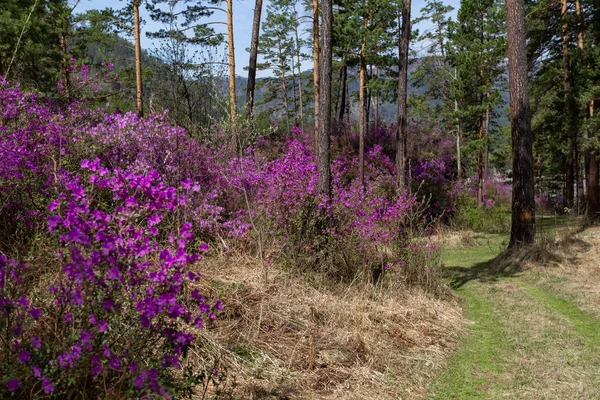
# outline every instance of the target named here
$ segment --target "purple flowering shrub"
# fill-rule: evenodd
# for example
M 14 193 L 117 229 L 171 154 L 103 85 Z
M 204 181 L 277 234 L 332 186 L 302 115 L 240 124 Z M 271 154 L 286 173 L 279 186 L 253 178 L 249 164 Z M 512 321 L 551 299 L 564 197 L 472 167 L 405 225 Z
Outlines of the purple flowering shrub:
M 0 246 L 0 324 L 3 328 L 0 343 L 1 366 L 0 397 L 78 396 L 110 398 L 128 393 L 134 397 L 190 393 L 193 386 L 207 377 L 187 367 L 186 355 L 199 330 L 223 305 L 219 302 L 209 304 L 197 287 L 198 276 L 191 267 L 209 247 L 194 241 L 193 226 L 201 226 L 211 204 L 207 192 L 202 192 L 198 183 L 188 178 L 178 178 L 176 187 L 165 182 L 163 174 L 151 168 L 153 159 L 130 156 L 148 150 L 128 148 L 127 161 L 105 151 L 109 146 L 92 136 L 89 128 L 104 123 L 110 114 L 76 103 L 63 107 L 55 106 L 0 80 L 0 220 L 3 224 Z M 96 151 L 105 158 L 83 158 Z M 115 117 L 115 126 L 124 121 Z M 156 132 L 164 127 L 156 123 Z
M 65 172 L 61 177 L 59 197 L 49 204 L 48 230 L 55 236 L 57 244 L 56 272 L 47 277 L 53 281 L 46 290 L 29 292 L 21 271 L 30 268 L 1 256 L 2 290 L 0 315 L 8 332 L 3 341 L 3 355 L 9 362 L 2 375 L 9 379 L 0 391 L 18 394 L 21 389 L 68 397 L 75 387 L 81 393 L 96 397 L 131 391 L 138 396 L 154 394 L 166 395 L 192 389 L 180 386 L 187 381 L 174 379 L 174 371 L 183 369 L 187 350 L 195 338 L 194 331 L 202 328 L 205 320 L 215 319 L 215 312 L 222 308 L 222 303 L 209 304 L 194 285 L 199 276 L 189 268 L 201 256 L 192 249 L 194 242 L 190 223 L 174 224 L 167 221 L 181 204 L 176 189 L 164 184 L 157 173 L 151 170 L 143 174 L 119 169 L 110 170 L 100 165 L 100 159 L 82 162 L 83 174 L 77 177 Z

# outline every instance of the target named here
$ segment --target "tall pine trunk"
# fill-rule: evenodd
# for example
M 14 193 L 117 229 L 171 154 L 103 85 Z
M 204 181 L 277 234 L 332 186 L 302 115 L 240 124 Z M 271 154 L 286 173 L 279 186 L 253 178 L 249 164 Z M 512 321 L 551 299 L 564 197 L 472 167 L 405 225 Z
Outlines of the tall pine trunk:
M 139 12 L 140 0 L 134 0 L 132 4 L 133 5 L 134 19 L 135 60 L 136 82 L 136 99 L 138 116 L 143 117 L 144 113 L 143 106 L 143 98 L 142 75 L 142 59 L 141 50 L 140 19 Z
M 366 85 L 366 64 L 361 53 L 359 80 L 359 101 L 360 113 L 359 136 L 359 178 L 362 185 L 364 186 L 364 142 L 367 125 L 367 116 L 365 87 Z
M 585 150 L 588 155 L 589 165 L 587 173 L 587 183 L 588 187 L 586 201 L 586 219 L 588 223 L 595 221 L 598 217 L 600 201 L 600 166 L 597 158 L 597 154 L 589 149 Z M 590 103 L 589 108 L 590 118 L 594 118 L 594 99 Z
M 490 103 L 489 105 L 490 98 L 490 93 L 488 90 L 487 95 L 487 100 L 485 116 L 485 127 L 484 134 L 485 138 L 484 153 L 484 178 L 485 180 L 489 179 L 489 140 L 490 118 Z
M 297 62 L 298 84 L 299 100 L 300 126 L 302 131 L 304 131 L 304 118 L 303 111 L 304 105 L 303 100 L 302 77 L 301 66 L 300 51 L 300 45 L 298 31 L 298 27 L 296 24 L 295 29 L 295 36 L 296 50 Z M 294 5 L 293 4 L 294 15 L 296 20 L 298 19 L 298 16 Z
M 331 92 L 333 45 L 333 15 L 332 0 L 322 0 L 322 39 L 320 63 L 320 111 L 321 115 L 319 135 L 318 158 L 318 167 L 319 175 L 318 188 L 320 193 L 331 196 L 330 150 L 331 116 Z
M 235 59 L 233 24 L 233 0 L 227 0 L 227 16 L 228 38 L 228 47 L 229 69 L 229 92 L 230 114 L 232 126 L 232 133 L 233 131 L 232 140 L 233 144 L 237 147 L 237 134 L 236 125 L 237 115 L 236 92 Z
M 369 5 L 369 1 L 367 0 L 367 9 L 365 12 L 363 24 L 363 34 L 360 52 L 359 92 L 360 121 L 359 128 L 359 178 L 362 186 L 364 186 L 364 140 L 367 132 L 368 116 L 366 93 L 367 68 L 366 63 L 366 40 L 370 14 Z
M 409 45 L 411 0 L 404 0 L 402 6 L 402 13 L 401 36 L 399 47 L 399 65 L 398 108 L 398 114 L 396 140 L 396 160 L 397 186 L 399 190 L 403 190 L 407 186 L 406 179 L 407 137 L 407 85 L 408 53 Z
M 252 118 L 254 105 L 254 97 L 256 76 L 258 48 L 260 29 L 260 24 L 262 9 L 262 0 L 255 0 L 255 5 L 253 21 L 249 63 L 248 74 L 248 80 L 246 94 L 246 119 L 249 120 Z
M 313 14 L 313 80 L 314 102 L 314 124 L 315 146 L 315 154 L 319 154 L 318 146 L 319 144 L 319 134 L 320 130 L 319 126 L 320 122 L 320 76 L 319 55 L 320 51 L 319 36 L 319 11 L 318 0 L 312 0 Z
M 509 248 L 533 243 L 535 236 L 535 212 L 534 189 L 533 153 L 532 148 L 533 136 L 531 128 L 527 71 L 526 36 L 524 9 L 524 0 L 507 0 L 506 5 L 507 11 L 510 107 L 510 115 L 512 142 L 513 176 L 511 233 Z
M 564 206 L 568 208 L 573 208 L 575 195 L 574 186 L 576 185 L 575 176 L 575 164 L 577 141 L 577 131 L 573 121 L 574 107 L 574 101 L 571 88 L 570 65 L 570 60 L 568 48 L 568 42 L 569 38 L 568 29 L 568 25 L 566 21 L 568 7 L 567 6 L 567 0 L 561 0 L 561 16 L 563 20 L 562 29 L 562 52 L 563 74 L 563 85 L 567 131 L 567 153 L 565 159 L 565 181 L 564 198 L 565 202 Z

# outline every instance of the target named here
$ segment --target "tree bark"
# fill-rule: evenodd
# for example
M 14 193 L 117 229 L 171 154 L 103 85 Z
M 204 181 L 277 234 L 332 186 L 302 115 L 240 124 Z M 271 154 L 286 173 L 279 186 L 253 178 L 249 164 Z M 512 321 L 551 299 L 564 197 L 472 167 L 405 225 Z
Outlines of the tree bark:
M 333 15 L 332 0 L 322 0 L 322 38 L 320 66 L 320 107 L 321 117 L 319 135 L 319 152 L 318 163 L 319 177 L 318 186 L 319 192 L 331 198 L 330 147 L 331 117 L 331 93 L 333 32 Z
M 461 148 L 460 144 L 461 140 L 461 133 L 462 127 L 461 129 L 460 123 L 457 123 L 456 136 L 456 140 L 457 162 L 457 179 L 460 180 L 462 174 L 461 168 L 462 170 L 461 161 Z M 456 99 L 454 101 L 454 110 L 456 114 L 458 111 L 458 103 Z
M 600 206 L 600 167 L 597 155 L 590 150 L 589 145 L 585 152 L 588 154 L 589 166 L 587 173 L 587 183 L 586 212 L 586 219 L 589 224 L 597 219 Z M 590 118 L 593 118 L 594 114 L 594 101 L 592 100 L 589 106 Z
M 319 154 L 318 146 L 319 142 L 320 100 L 319 96 L 320 88 L 320 84 L 319 55 L 320 51 L 319 38 L 319 11 L 318 0 L 312 0 L 313 14 L 313 76 L 314 106 L 314 124 L 315 146 L 315 154 Z
M 298 80 L 299 100 L 300 126 L 302 131 L 304 131 L 304 122 L 303 109 L 304 105 L 303 101 L 302 78 L 301 66 L 300 51 L 301 51 L 300 46 L 298 31 L 298 27 L 296 24 L 295 29 L 295 40 L 296 46 L 297 64 Z M 298 17 L 294 4 L 293 6 L 295 18 L 297 21 Z
M 343 64 L 342 69 L 342 78 L 340 83 L 341 89 L 341 95 L 339 115 L 339 121 L 342 122 L 344 117 L 344 112 L 345 114 L 347 99 L 346 101 L 347 91 L 347 66 Z
M 360 114 L 359 137 L 359 178 L 362 185 L 364 186 L 364 141 L 367 125 L 367 115 L 365 94 L 366 78 L 366 64 L 364 60 L 364 55 L 361 54 L 359 78 L 359 100 Z M 363 53 L 364 48 L 360 51 Z
M 236 92 L 235 59 L 233 23 L 233 0 L 227 0 L 227 16 L 228 38 L 229 75 L 229 91 L 230 113 L 233 134 L 231 139 L 237 148 L 237 134 L 236 125 L 237 115 Z
M 298 103 L 296 89 L 296 79 L 295 70 L 296 72 L 295 66 L 294 55 L 292 54 L 290 58 L 291 58 L 291 72 L 292 86 L 291 84 L 292 90 L 292 97 L 294 109 L 294 125 L 298 125 Z
M 399 190 L 404 190 L 407 185 L 406 182 L 407 135 L 407 80 L 408 58 L 410 27 L 410 18 L 411 0 L 403 0 L 402 11 L 401 37 L 399 45 L 399 72 L 398 103 L 398 114 L 396 140 L 396 158 L 397 186 Z
M 565 181 L 564 198 L 565 202 L 564 206 L 568 208 L 573 208 L 574 204 L 574 196 L 575 194 L 574 187 L 576 183 L 575 178 L 575 162 L 574 158 L 576 150 L 577 132 L 573 123 L 573 118 L 574 106 L 571 88 L 570 63 L 568 48 L 568 42 L 569 38 L 568 31 L 568 25 L 565 21 L 567 13 L 567 0 L 561 0 L 561 16 L 563 20 L 562 29 L 562 51 L 563 73 L 563 84 L 565 107 L 567 122 L 567 153 L 565 159 Z
M 72 101 L 72 95 L 70 79 L 69 70 L 69 60 L 66 41 L 66 34 L 64 31 L 59 34 L 59 42 L 63 66 L 64 86 L 68 102 Z
M 535 236 L 535 215 L 533 156 L 532 145 L 533 139 L 529 101 L 527 69 L 526 34 L 524 12 L 524 0 L 507 0 L 508 40 L 510 111 L 512 142 L 513 170 L 512 210 L 511 233 L 509 248 L 513 248 L 525 244 L 533 243 Z
M 367 77 L 366 60 L 366 40 L 370 14 L 369 5 L 369 1 L 367 0 L 367 9 L 365 13 L 363 24 L 363 34 L 360 52 L 359 92 L 360 121 L 359 128 L 359 177 L 361 185 L 364 187 L 364 140 L 367 132 L 368 118 L 368 112 L 366 98 L 366 81 Z
M 374 105 L 373 104 L 374 114 L 374 121 L 375 129 L 378 129 L 379 125 L 379 90 L 377 90 L 375 94 Z M 379 70 L 378 66 L 375 66 L 375 78 L 378 79 L 379 75 Z
M 489 179 L 489 140 L 490 118 L 490 106 L 489 101 L 490 97 L 490 93 L 488 90 L 487 95 L 488 104 L 486 105 L 485 122 L 485 129 L 484 134 L 485 138 L 484 155 L 484 179 Z
M 287 88 L 285 72 L 285 59 L 282 53 L 281 48 L 281 39 L 280 37 L 279 47 L 278 47 L 280 62 L 281 77 L 282 87 L 283 99 L 284 115 L 286 120 L 287 128 L 287 133 L 291 133 L 291 129 L 289 119 L 289 110 L 287 94 Z
M 135 51 L 135 60 L 136 82 L 136 100 L 138 116 L 143 117 L 144 113 L 143 106 L 143 97 L 142 74 L 142 57 L 141 50 L 140 19 L 139 12 L 140 0 L 134 0 L 132 4 L 133 5 L 134 19 L 134 29 Z
M 258 53 L 258 48 L 260 29 L 260 24 L 262 9 L 262 0 L 255 0 L 254 18 L 253 19 L 250 53 L 247 88 L 246 93 L 246 119 L 250 120 L 253 115 L 255 85 L 256 81 L 257 57 Z

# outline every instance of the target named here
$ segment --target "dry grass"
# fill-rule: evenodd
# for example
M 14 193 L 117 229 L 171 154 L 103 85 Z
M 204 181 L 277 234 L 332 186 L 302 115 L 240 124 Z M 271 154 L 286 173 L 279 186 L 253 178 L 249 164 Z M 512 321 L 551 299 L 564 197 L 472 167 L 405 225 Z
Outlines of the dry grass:
M 581 309 L 600 317 L 600 227 L 592 227 L 582 232 L 565 237 L 553 246 L 554 262 L 533 262 L 528 265 L 531 270 L 530 281 L 552 292 L 561 297 L 575 301 Z
M 256 399 L 419 399 L 425 395 L 431 376 L 439 371 L 440 365 L 455 345 L 463 322 L 461 309 L 454 299 L 438 300 L 422 293 L 408 290 L 393 273 L 386 277 L 386 283 L 377 287 L 331 283 L 273 268 L 266 275 L 257 260 L 241 255 L 221 255 L 204 260 L 201 266 L 205 291 L 216 291 L 226 305 L 217 322 L 202 333 L 206 349 L 199 356 L 217 357 L 220 368 L 225 367 L 230 378 L 235 376 L 236 386 L 231 394 L 233 398 Z
M 457 231 L 444 228 L 439 228 L 437 233 L 428 237 L 428 241 L 437 243 L 446 249 L 455 249 L 459 248 L 463 249 L 473 247 L 479 244 L 478 243 L 475 232 L 468 230 L 461 230 Z

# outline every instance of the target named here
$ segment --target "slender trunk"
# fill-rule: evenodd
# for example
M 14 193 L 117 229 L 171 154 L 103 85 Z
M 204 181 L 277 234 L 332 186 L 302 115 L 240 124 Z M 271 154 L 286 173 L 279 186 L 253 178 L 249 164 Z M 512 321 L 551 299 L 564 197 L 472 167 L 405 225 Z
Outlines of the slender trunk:
M 256 76 L 258 48 L 260 29 L 260 24 L 262 9 L 262 0 L 255 0 L 254 18 L 253 19 L 250 53 L 247 88 L 246 93 L 246 119 L 250 121 L 253 115 L 254 99 Z
M 484 139 L 484 123 L 483 119 L 484 115 L 480 113 L 479 118 L 478 132 L 479 148 L 477 158 L 477 165 L 478 187 L 478 203 L 482 205 L 483 199 L 484 183 L 483 162 L 484 164 L 483 155 L 483 150 L 482 143 Z M 483 93 L 480 96 L 480 106 L 483 102 Z
M 319 140 L 319 135 L 320 127 L 319 129 L 320 111 L 320 86 L 319 55 L 320 51 L 319 40 L 319 13 L 318 0 L 312 0 L 313 14 L 313 76 L 314 84 L 313 82 L 314 98 L 314 124 L 315 146 L 315 154 L 319 154 L 318 146 Z
M 582 51 L 584 48 L 585 34 L 585 30 L 583 25 L 584 23 L 581 1 L 579 0 L 575 0 L 575 5 L 576 13 L 578 21 L 578 46 Z
M 343 64 L 339 69 L 339 74 L 337 92 L 337 96 L 336 96 L 334 112 L 336 116 L 339 115 L 341 105 L 340 104 L 341 102 L 341 98 L 343 90 Z
M 485 123 L 485 129 L 484 134 L 485 138 L 484 153 L 484 179 L 489 179 L 489 139 L 490 117 L 490 103 L 489 105 L 490 97 L 490 93 L 488 90 L 487 95 L 487 99 L 488 103 L 486 104 Z
M 461 148 L 460 144 L 461 140 L 461 128 L 460 123 L 457 123 L 456 136 L 456 140 L 457 162 L 457 179 L 460 180 L 461 176 Z M 456 114 L 458 111 L 458 103 L 456 99 L 454 101 L 454 110 Z
M 574 158 L 576 143 L 576 137 L 577 133 L 573 122 L 573 100 L 571 90 L 570 63 L 568 48 L 568 24 L 566 23 L 567 9 L 567 0 L 561 0 L 561 16 L 563 20 L 562 29 L 562 52 L 563 74 L 563 85 L 567 124 L 567 150 L 565 166 L 565 188 L 564 193 L 565 203 L 565 207 L 570 208 L 574 207 L 575 166 Z
M 284 115 L 286 120 L 287 128 L 287 133 L 291 133 L 291 129 L 289 119 L 289 111 L 287 93 L 287 88 L 285 72 L 285 59 L 284 59 L 281 51 L 281 47 L 278 48 L 279 53 L 280 63 L 281 76 L 282 88 L 283 99 Z
M 593 153 L 588 148 L 589 156 L 589 167 L 587 177 L 587 183 L 588 187 L 586 201 L 586 220 L 590 222 L 594 221 L 598 218 L 598 214 L 600 206 L 600 166 L 597 158 L 597 154 Z M 593 118 L 594 114 L 594 101 L 591 101 L 589 106 L 590 118 Z
M 62 71 L 64 78 L 64 86 L 68 102 L 72 101 L 72 95 L 70 79 L 69 70 L 69 60 L 66 41 L 66 32 L 61 32 L 59 36 L 59 42 L 60 48 L 63 67 L 63 71 Z
M 319 180 L 318 184 L 319 192 L 331 197 L 330 164 L 330 144 L 331 122 L 331 93 L 333 33 L 333 15 L 332 0 L 322 0 L 322 38 L 320 68 L 320 105 L 321 117 L 319 135 L 319 152 L 318 160 Z
M 367 103 L 366 108 L 367 106 L 366 114 L 367 118 L 366 123 L 366 133 L 368 134 L 369 127 L 371 126 L 371 120 L 372 98 L 372 89 L 370 88 L 366 88 Z M 367 77 L 367 81 L 370 82 L 372 78 L 373 74 L 373 67 L 371 64 L 369 67 L 369 71 Z
M 295 64 L 294 57 L 292 54 L 291 59 L 292 86 L 291 84 L 292 90 L 292 97 L 294 108 L 294 125 L 297 125 L 298 121 L 298 105 L 297 100 L 296 85 Z
M 300 50 L 301 52 L 298 31 L 298 27 L 296 24 L 295 31 L 295 38 L 296 48 L 297 64 L 298 84 L 299 98 L 300 126 L 302 131 L 304 131 L 304 122 L 303 109 L 304 105 L 303 100 L 302 77 L 301 67 Z M 295 9 L 295 5 L 293 5 L 294 13 L 296 21 L 298 17 Z
M 507 0 L 508 39 L 510 109 L 511 132 L 512 136 L 513 174 L 512 209 L 511 234 L 509 247 L 515 247 L 525 244 L 533 243 L 535 235 L 535 213 L 533 161 L 531 119 L 528 88 L 527 65 L 526 38 L 524 0 Z
M 360 118 L 359 131 L 359 178 L 362 186 L 364 187 L 364 141 L 367 129 L 368 118 L 367 115 L 368 112 L 366 98 L 366 76 L 367 72 L 366 65 L 366 38 L 370 14 L 370 10 L 368 10 L 369 4 L 367 4 L 367 10 L 364 17 L 363 26 L 363 34 L 360 53 L 359 93 Z
M 378 129 L 379 123 L 379 91 L 377 90 L 375 94 L 374 105 L 374 115 L 375 129 Z M 379 74 L 379 70 L 378 66 L 375 66 L 375 78 L 378 79 Z
M 345 105 L 346 109 L 345 113 L 346 117 L 346 120 L 349 124 L 350 120 L 351 101 L 351 97 L 349 94 L 349 83 L 347 77 L 347 66 L 346 68 L 346 75 L 345 73 L 346 79 L 345 87 L 346 97 L 346 103 Z
M 364 56 L 361 55 L 359 79 L 359 100 L 360 114 L 359 137 L 359 178 L 362 185 L 364 186 L 364 141 L 366 130 L 367 119 L 366 112 L 365 90 L 366 80 L 366 64 L 364 60 Z
M 347 100 L 346 101 L 347 91 L 347 66 L 343 65 L 341 70 L 342 74 L 342 78 L 340 82 L 341 90 L 341 95 L 339 115 L 339 121 L 342 122 L 344 117 L 344 113 L 346 108 L 346 104 Z
M 229 91 L 230 113 L 233 134 L 232 139 L 234 146 L 237 146 L 237 135 L 236 122 L 237 118 L 236 89 L 235 62 L 234 36 L 233 27 L 233 0 L 227 0 L 227 16 L 228 38 L 229 75 Z
M 396 160 L 397 186 L 399 190 L 403 190 L 407 186 L 405 173 L 407 153 L 407 80 L 408 58 L 410 27 L 410 16 L 411 0 L 403 0 L 402 9 L 401 39 L 399 45 L 399 72 L 398 103 L 398 115 L 396 141 Z
M 143 117 L 144 113 L 143 106 L 143 98 L 142 75 L 142 59 L 141 50 L 140 19 L 139 12 L 140 0 L 134 0 L 133 3 L 134 20 L 135 52 L 136 88 L 136 95 L 137 111 L 139 116 Z

